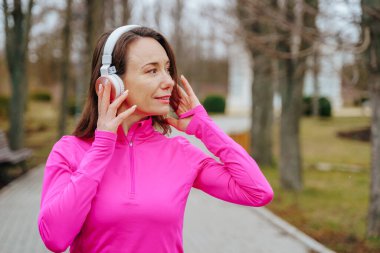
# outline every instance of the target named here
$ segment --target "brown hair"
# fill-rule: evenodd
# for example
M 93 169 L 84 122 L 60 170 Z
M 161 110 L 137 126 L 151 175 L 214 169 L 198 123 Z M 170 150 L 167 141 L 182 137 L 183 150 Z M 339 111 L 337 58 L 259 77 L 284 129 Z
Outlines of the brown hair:
M 177 86 L 178 81 L 177 70 L 174 53 L 170 45 L 164 37 L 164 36 L 150 28 L 144 27 L 138 27 L 123 34 L 118 40 L 114 48 L 112 55 L 112 63 L 115 67 L 119 76 L 122 76 L 126 71 L 127 48 L 130 43 L 140 38 L 145 37 L 152 38 L 159 42 L 166 52 L 170 62 L 169 72 L 175 84 L 170 99 L 170 105 L 175 112 L 178 108 L 180 97 Z M 96 81 L 100 74 L 101 60 L 105 43 L 111 32 L 106 32 L 100 36 L 92 58 L 92 71 L 86 103 L 80 119 L 72 134 L 80 138 L 90 138 L 94 137 L 94 132 L 97 126 L 98 114 L 98 97 L 96 93 L 95 86 Z M 171 132 L 170 127 L 163 116 L 152 116 L 153 123 L 161 128 L 163 134 L 167 134 Z

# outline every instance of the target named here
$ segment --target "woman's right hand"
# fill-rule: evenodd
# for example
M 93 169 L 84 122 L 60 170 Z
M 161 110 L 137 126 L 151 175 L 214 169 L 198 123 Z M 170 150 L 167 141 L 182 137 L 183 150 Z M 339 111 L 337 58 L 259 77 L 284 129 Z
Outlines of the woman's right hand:
M 116 133 L 118 127 L 122 122 L 125 119 L 132 114 L 135 110 L 137 106 L 135 105 L 129 108 L 116 116 L 118 109 L 123 102 L 128 96 L 128 90 L 127 90 L 113 101 L 111 104 L 110 102 L 111 83 L 99 84 L 98 99 L 98 113 L 97 130 L 101 130 Z

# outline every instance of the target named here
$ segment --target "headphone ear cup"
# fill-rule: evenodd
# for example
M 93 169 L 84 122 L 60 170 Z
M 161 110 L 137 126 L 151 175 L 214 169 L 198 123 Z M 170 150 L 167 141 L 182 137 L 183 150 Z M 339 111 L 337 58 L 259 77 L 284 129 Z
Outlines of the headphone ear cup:
M 114 74 L 111 75 L 108 75 L 108 76 L 112 83 L 113 88 L 115 91 L 114 95 L 115 94 L 114 98 L 116 98 L 121 95 L 124 91 L 124 85 L 122 80 L 118 75 Z
M 96 81 L 95 88 L 97 95 L 99 92 L 99 85 L 102 84 L 104 88 L 105 83 L 106 84 L 109 84 L 111 88 L 110 95 L 110 102 L 111 102 L 115 99 L 116 95 L 116 91 L 115 86 L 113 83 L 116 80 L 109 75 L 107 75 L 105 76 L 100 76 Z

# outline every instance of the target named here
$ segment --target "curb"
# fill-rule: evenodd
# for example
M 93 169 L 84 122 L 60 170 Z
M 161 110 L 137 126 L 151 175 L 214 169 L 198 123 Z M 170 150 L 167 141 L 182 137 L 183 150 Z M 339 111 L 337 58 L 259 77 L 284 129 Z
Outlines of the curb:
M 298 229 L 280 218 L 267 209 L 265 208 L 256 208 L 252 211 L 257 213 L 269 222 L 282 230 L 302 243 L 312 251 L 310 252 L 327 253 L 335 253 L 337 252 L 333 251 L 320 243 L 309 236 L 302 232 Z

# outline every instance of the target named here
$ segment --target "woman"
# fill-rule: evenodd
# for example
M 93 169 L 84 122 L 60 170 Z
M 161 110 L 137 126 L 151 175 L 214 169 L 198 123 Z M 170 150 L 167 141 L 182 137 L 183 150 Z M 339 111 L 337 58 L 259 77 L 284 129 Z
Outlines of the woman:
M 273 194 L 271 187 L 255 162 L 246 151 L 217 127 L 199 102 L 187 80 L 181 76 L 182 89 L 178 84 L 174 54 L 165 38 L 154 30 L 144 27 L 130 27 L 125 32 L 119 35 L 112 50 L 112 66 L 102 63 L 107 57 L 103 52 L 109 33 L 104 34 L 99 40 L 93 56 L 91 81 L 86 105 L 79 123 L 72 136 L 63 136 L 53 147 L 46 164 L 42 191 L 41 208 L 38 220 L 40 234 L 47 248 L 55 252 L 63 252 L 70 246 L 70 252 L 96 253 L 183 252 L 182 229 L 185 205 L 192 186 L 217 198 L 233 203 L 249 206 L 263 206 L 271 201 Z M 171 131 L 169 125 L 200 139 L 213 154 L 220 158 L 219 163 L 191 144 L 183 137 L 169 138 L 165 135 Z M 115 94 L 114 86 L 109 79 L 99 79 L 100 75 L 107 76 L 114 67 L 127 92 Z M 171 107 L 178 117 L 167 117 Z

